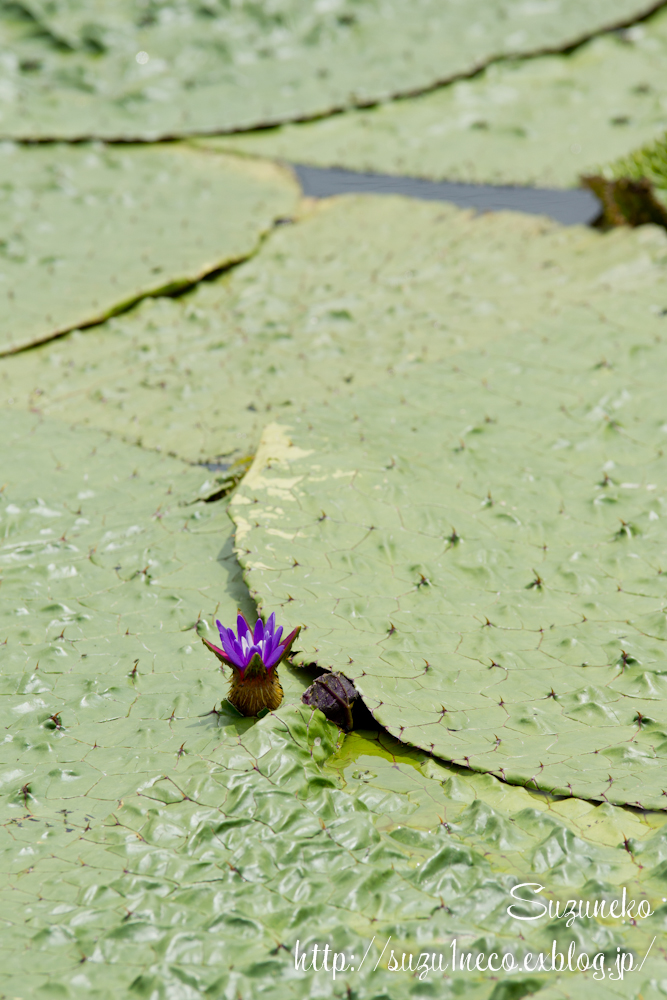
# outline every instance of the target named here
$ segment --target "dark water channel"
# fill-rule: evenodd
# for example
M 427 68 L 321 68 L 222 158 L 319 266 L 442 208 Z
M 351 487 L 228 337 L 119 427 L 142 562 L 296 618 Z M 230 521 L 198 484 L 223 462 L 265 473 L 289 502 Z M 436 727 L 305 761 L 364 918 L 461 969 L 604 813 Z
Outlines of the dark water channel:
M 480 212 L 506 210 L 545 215 L 565 225 L 581 224 L 590 225 L 600 216 L 601 204 L 592 192 L 586 189 L 574 189 L 566 190 L 437 182 L 416 178 L 357 172 L 341 169 L 322 168 L 292 164 L 305 195 L 320 198 L 347 193 L 398 194 L 418 199 L 447 201 L 461 207 L 474 209 Z

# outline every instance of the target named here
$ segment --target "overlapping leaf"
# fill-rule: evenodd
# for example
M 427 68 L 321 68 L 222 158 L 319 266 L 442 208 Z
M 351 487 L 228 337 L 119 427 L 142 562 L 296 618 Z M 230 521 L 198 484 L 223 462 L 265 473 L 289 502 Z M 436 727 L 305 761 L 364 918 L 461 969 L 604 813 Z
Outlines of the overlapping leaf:
M 8 143 L 0 152 L 0 354 L 51 338 L 57 333 L 101 320 L 145 295 L 185 287 L 209 272 L 248 256 L 277 217 L 291 214 L 296 204 L 299 190 L 290 174 L 269 164 L 242 161 L 230 156 L 203 155 L 183 146 L 105 148 L 101 146 L 52 146 L 18 147 Z
M 12 995 L 135 996 L 275 995 L 277 978 L 285 997 L 338 996 L 341 980 L 294 972 L 293 948 L 326 943 L 351 955 L 382 932 L 406 950 L 444 952 L 454 936 L 462 947 L 519 951 L 518 926 L 507 914 L 510 888 L 518 881 L 540 879 L 547 864 L 551 870 L 550 898 L 565 900 L 575 885 L 587 895 L 616 898 L 622 887 L 650 901 L 657 914 L 628 934 L 614 922 L 587 921 L 573 932 L 580 949 L 604 950 L 611 964 L 618 945 L 643 952 L 662 924 L 663 815 L 644 816 L 570 800 L 558 803 L 410 752 L 380 734 L 354 735 L 330 762 L 339 738 L 334 726 L 297 704 L 303 683 L 289 667 L 284 670 L 285 706 L 258 722 L 210 712 L 225 690 L 216 665 L 196 640 L 211 610 L 230 618 L 238 605 L 252 613 L 229 547 L 231 525 L 221 504 L 183 503 L 201 484 L 201 471 L 90 432 L 78 432 L 28 416 L 2 414 L 4 490 L 2 496 L 2 719 L 3 985 Z M 386 990 L 398 1000 L 414 996 L 414 980 L 370 967 L 343 981 L 362 998 Z M 485 1000 L 497 985 L 481 976 L 463 974 L 443 979 L 432 976 L 424 989 L 452 990 Z M 571 935 L 561 922 L 541 923 L 524 932 L 523 949 L 565 945 Z M 582 998 L 591 980 L 580 976 L 542 978 L 544 994 Z M 659 956 L 648 960 L 638 988 L 665 974 Z
M 208 140 L 213 147 L 286 158 L 292 162 L 431 178 L 497 184 L 533 184 L 545 187 L 576 186 L 582 173 L 596 172 L 601 164 L 626 154 L 667 129 L 667 16 L 663 10 L 648 21 L 624 32 L 598 37 L 571 54 L 541 56 L 531 60 L 495 63 L 479 76 L 415 97 L 308 123 L 287 125 L 272 130 Z
M 596 800 L 665 808 L 667 739 L 665 541 L 664 524 L 667 483 L 664 392 L 665 339 L 641 328 L 588 341 L 579 327 L 554 323 L 551 333 L 528 331 L 459 355 L 452 362 L 417 366 L 368 390 L 306 408 L 287 429 L 271 425 L 240 493 L 233 500 L 238 552 L 254 597 L 273 606 L 280 603 L 306 627 L 301 659 L 342 671 L 354 681 L 375 717 L 401 740 L 516 783 Z
M 23 0 L 0 7 L 0 26 L 12 56 L 1 64 L 2 104 L 0 135 L 13 138 L 121 138 L 148 139 L 237 129 L 313 116 L 421 89 L 482 67 L 498 56 L 564 48 L 592 34 L 639 18 L 657 6 L 648 0 L 615 0 L 612 6 L 602 0 L 561 0 L 554 4 L 501 0 L 478 0 L 473 8 L 455 2 L 351 0 L 317 5 L 303 0 L 282 0 L 272 3 L 179 0 L 175 3 L 105 0 L 92 4 L 85 0 Z
M 446 357 L 470 345 L 508 337 L 515 329 L 551 330 L 574 325 L 592 341 L 640 327 L 652 335 L 661 335 L 667 257 L 663 235 L 654 229 L 605 235 L 579 227 L 566 229 L 546 220 L 507 213 L 475 217 L 446 205 L 422 203 L 400 198 L 344 197 L 322 206 L 296 224 L 278 228 L 254 258 L 219 280 L 207 282 L 178 299 L 155 299 L 93 331 L 69 336 L 37 350 L 0 361 L 0 394 L 5 403 L 111 431 L 196 461 L 228 453 L 252 454 L 266 420 L 296 412 L 303 403 L 333 396 L 349 387 L 371 385 L 390 368 L 397 370 Z

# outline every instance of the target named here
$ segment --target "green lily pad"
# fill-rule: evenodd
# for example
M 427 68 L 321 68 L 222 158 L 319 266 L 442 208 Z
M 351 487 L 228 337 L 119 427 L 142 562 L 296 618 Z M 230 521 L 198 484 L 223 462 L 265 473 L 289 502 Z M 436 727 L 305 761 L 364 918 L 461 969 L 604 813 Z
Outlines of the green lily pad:
M 654 228 L 605 235 L 580 227 L 564 228 L 541 218 L 505 213 L 478 216 L 447 206 L 394 197 L 343 197 L 317 206 L 309 216 L 273 231 L 257 255 L 217 280 L 206 281 L 185 296 L 153 299 L 93 330 L 76 333 L 27 353 L 0 360 L 0 402 L 83 425 L 97 427 L 193 461 L 229 462 L 231 454 L 246 457 L 255 450 L 264 424 L 275 416 L 287 421 L 304 404 L 375 383 L 389 369 L 419 368 L 469 347 L 507 338 L 518 329 L 532 329 L 547 337 L 570 324 L 591 342 L 595 364 L 604 354 L 595 346 L 621 330 L 631 339 L 639 326 L 649 336 L 662 336 L 667 259 L 664 236 Z M 203 495 L 213 495 L 225 487 L 212 469 Z
M 663 10 L 647 21 L 624 32 L 604 35 L 565 55 L 547 55 L 528 60 L 496 62 L 471 80 L 463 80 L 423 95 L 302 124 L 288 124 L 271 130 L 204 140 L 205 145 L 313 165 L 478 183 L 539 185 L 545 187 L 577 186 L 581 174 L 594 172 L 604 163 L 626 154 L 664 132 L 667 127 L 667 13 Z
M 298 188 L 291 174 L 270 164 L 217 155 L 203 155 L 184 145 L 105 147 L 101 145 L 18 147 L 8 143 L 0 152 L 0 354 L 15 351 L 72 329 L 98 322 L 145 296 L 183 289 L 210 272 L 249 256 L 277 217 L 291 214 L 298 200 Z
M 284 0 L 271 4 L 180 1 L 168 7 L 157 0 L 102 0 L 93 4 L 86 0 L 20 0 L 2 7 L 0 26 L 13 57 L 3 62 L 1 136 L 13 138 L 112 138 L 151 139 L 239 129 L 314 116 L 414 92 L 474 71 L 498 57 L 565 48 L 595 33 L 628 23 L 648 13 L 656 4 L 647 0 L 615 0 L 612 11 L 604 0 L 562 0 L 558 4 L 491 1 L 476 5 L 473 17 L 467 5 L 394 0 L 381 4 L 371 0 L 315 5 L 304 0 Z
M 370 946 L 371 963 L 345 980 L 363 996 L 383 989 L 398 1000 L 414 997 L 414 979 L 387 971 L 389 951 L 375 968 L 388 935 L 397 951 L 446 953 L 455 937 L 460 948 L 523 952 L 576 941 L 578 949 L 605 950 L 610 966 L 618 946 L 644 954 L 663 917 L 664 816 L 548 797 L 439 762 L 377 733 L 354 734 L 341 745 L 338 728 L 299 704 L 302 671 L 280 668 L 286 695 L 282 708 L 255 722 L 218 709 L 225 688 L 216 663 L 197 639 L 214 614 L 231 621 L 238 606 L 252 616 L 252 605 L 231 552 L 231 525 L 223 503 L 190 503 L 203 471 L 89 431 L 73 431 L 53 420 L 0 411 L 4 450 L 0 518 L 2 713 L 2 989 L 12 996 L 180 995 L 275 995 L 277 980 L 285 997 L 336 996 L 341 983 L 314 972 L 294 973 L 294 950 L 325 943 L 348 956 Z M 525 880 L 547 884 L 546 898 L 563 904 L 575 888 L 586 897 L 646 897 L 657 914 L 632 929 L 615 921 L 588 920 L 572 933 L 552 922 L 521 923 L 506 912 L 512 887 Z M 497 980 L 464 972 L 426 986 L 487 1000 Z M 579 1000 L 592 981 L 588 975 L 539 979 L 543 986 Z M 641 984 L 664 977 L 664 960 L 658 954 L 645 964 Z
M 283 605 L 303 627 L 300 661 L 342 671 L 352 680 L 377 720 L 400 740 L 505 780 L 566 795 L 651 808 L 666 808 L 667 711 L 665 550 L 662 529 L 667 493 L 663 367 L 666 362 L 664 337 L 647 338 L 645 329 L 585 342 L 578 327 L 555 324 L 550 337 L 526 331 L 460 354 L 455 359 L 388 376 L 374 387 L 309 406 L 288 425 L 268 425 L 255 461 L 229 507 L 237 525 L 236 546 L 252 596 L 270 606 Z

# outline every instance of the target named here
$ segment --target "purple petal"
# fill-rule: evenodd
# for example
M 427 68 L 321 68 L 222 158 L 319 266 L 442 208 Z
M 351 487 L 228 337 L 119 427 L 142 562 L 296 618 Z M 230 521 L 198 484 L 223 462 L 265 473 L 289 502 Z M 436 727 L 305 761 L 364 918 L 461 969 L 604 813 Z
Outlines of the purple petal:
M 245 657 L 245 652 L 244 654 L 242 643 L 237 640 L 236 637 L 232 636 L 232 645 L 235 652 L 239 660 L 243 661 Z
M 283 646 L 278 646 L 278 648 L 269 654 L 265 654 L 264 660 L 264 664 L 267 670 L 269 670 L 280 660 L 283 650 Z
M 242 648 L 236 637 L 231 629 L 226 629 L 225 634 L 221 636 L 223 647 L 226 653 L 229 657 L 237 666 L 242 667 L 246 664 Z
M 284 631 L 282 625 L 276 628 L 275 613 L 271 613 L 265 625 L 259 618 L 252 630 L 244 616 L 239 613 L 237 617 L 237 634 L 232 628 L 227 628 L 216 620 L 219 633 L 225 657 L 235 666 L 242 671 L 247 667 L 255 655 L 258 655 L 267 670 L 275 666 L 291 645 L 299 630 L 295 629 L 286 639 L 281 642 Z M 244 651 L 243 645 L 244 641 L 247 647 Z
M 264 642 L 265 644 L 265 648 L 272 650 L 276 647 L 280 640 L 280 637 L 282 633 L 282 627 L 279 626 L 277 630 L 271 633 L 267 633 L 265 630 L 265 637 Z
M 238 644 L 232 632 L 230 636 L 230 630 L 226 629 L 221 629 L 220 634 L 221 641 L 223 648 L 227 654 L 232 656 L 237 655 L 237 649 L 234 647 Z
M 232 642 L 235 638 L 234 632 L 230 629 L 224 626 L 218 621 L 216 621 L 218 628 L 221 640 L 223 643 L 228 642 Z
M 240 669 L 244 669 L 244 665 L 242 657 L 240 657 L 235 653 L 227 654 L 227 657 L 231 663 Z
M 246 635 L 250 632 L 249 626 L 243 615 L 239 613 L 237 617 L 237 632 L 239 639 Z
M 262 655 L 262 648 L 256 645 L 252 645 L 248 650 L 245 655 L 245 659 L 244 666 L 245 667 L 249 664 L 255 654 L 259 654 L 261 659 Z
M 275 661 L 275 657 L 278 656 L 279 659 L 282 655 L 282 647 L 279 642 L 272 642 L 270 646 L 265 649 L 265 660 L 267 664 L 269 660 Z

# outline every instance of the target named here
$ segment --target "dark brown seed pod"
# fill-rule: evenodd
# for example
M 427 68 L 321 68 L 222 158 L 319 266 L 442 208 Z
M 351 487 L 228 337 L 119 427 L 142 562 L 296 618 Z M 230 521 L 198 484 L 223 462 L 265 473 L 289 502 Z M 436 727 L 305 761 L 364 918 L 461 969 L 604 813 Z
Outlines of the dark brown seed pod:
M 353 727 L 353 704 L 359 696 L 352 682 L 341 673 L 333 673 L 327 672 L 318 677 L 304 692 L 302 696 L 302 702 L 323 712 L 327 719 L 335 723 L 343 730 L 350 731 Z

